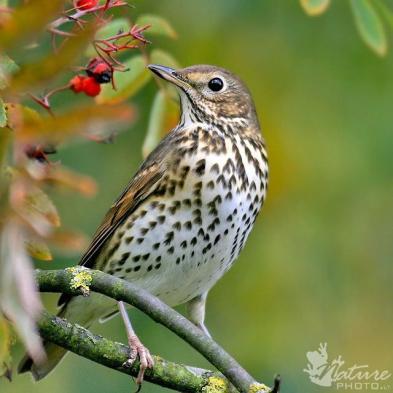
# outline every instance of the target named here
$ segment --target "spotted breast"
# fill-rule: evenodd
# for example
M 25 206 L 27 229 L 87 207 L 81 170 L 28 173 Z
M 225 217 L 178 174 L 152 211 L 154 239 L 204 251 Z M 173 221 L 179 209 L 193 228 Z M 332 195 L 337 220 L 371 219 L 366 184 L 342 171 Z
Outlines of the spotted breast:
M 229 137 L 217 128 L 196 126 L 190 129 L 179 128 L 171 137 L 172 143 L 176 146 L 167 173 L 151 192 L 150 197 L 139 206 L 116 231 L 106 247 L 106 252 L 101 254 L 97 265 L 100 269 L 141 286 L 171 305 L 182 304 L 208 291 L 232 264 L 243 247 L 265 197 L 267 174 L 266 158 L 261 138 L 242 138 L 238 135 Z

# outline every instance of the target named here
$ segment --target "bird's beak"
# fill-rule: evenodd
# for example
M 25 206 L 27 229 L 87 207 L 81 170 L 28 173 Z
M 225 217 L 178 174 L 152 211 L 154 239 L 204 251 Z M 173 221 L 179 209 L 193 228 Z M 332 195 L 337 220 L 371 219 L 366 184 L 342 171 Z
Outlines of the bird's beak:
M 177 86 L 181 88 L 186 89 L 190 85 L 181 79 L 179 73 L 175 70 L 169 67 L 164 66 L 160 65 L 151 64 L 147 66 L 151 71 L 161 78 L 172 83 Z

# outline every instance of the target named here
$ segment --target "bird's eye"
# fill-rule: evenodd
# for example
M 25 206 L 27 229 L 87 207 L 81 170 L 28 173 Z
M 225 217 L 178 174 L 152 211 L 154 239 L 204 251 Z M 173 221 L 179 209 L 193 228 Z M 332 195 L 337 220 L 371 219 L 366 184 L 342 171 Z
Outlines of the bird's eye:
M 208 86 L 212 91 L 217 92 L 223 89 L 224 84 L 222 80 L 222 79 L 216 77 L 216 78 L 211 79 L 208 83 Z

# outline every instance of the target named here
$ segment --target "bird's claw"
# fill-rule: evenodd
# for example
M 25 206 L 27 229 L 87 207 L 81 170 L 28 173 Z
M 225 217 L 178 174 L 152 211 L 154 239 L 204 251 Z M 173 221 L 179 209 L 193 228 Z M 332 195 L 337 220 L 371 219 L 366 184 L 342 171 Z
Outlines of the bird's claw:
M 151 368 L 153 367 L 154 363 L 153 359 L 148 349 L 141 344 L 141 345 L 136 348 L 136 352 L 139 357 L 140 362 L 140 366 L 138 375 L 136 381 L 137 385 L 141 385 L 143 381 L 146 369 Z
M 140 341 L 135 335 L 129 339 L 130 355 L 126 362 L 123 363 L 123 367 L 130 368 L 134 363 L 138 356 L 140 362 L 139 371 L 136 379 L 136 383 L 138 386 L 138 392 L 144 379 L 145 370 L 154 366 L 154 361 L 149 351 Z

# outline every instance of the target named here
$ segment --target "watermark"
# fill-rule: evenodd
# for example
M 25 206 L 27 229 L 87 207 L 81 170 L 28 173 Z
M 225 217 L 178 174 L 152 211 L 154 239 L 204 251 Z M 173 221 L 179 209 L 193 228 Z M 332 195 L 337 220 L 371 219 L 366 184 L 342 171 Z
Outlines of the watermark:
M 330 361 L 328 360 L 327 343 L 320 343 L 319 349 L 313 351 L 307 352 L 306 355 L 308 362 L 306 368 L 302 370 L 308 374 L 311 382 L 320 386 L 327 387 L 337 387 L 335 389 L 365 391 L 363 390 L 382 391 L 389 391 L 392 387 L 389 380 L 392 374 L 387 370 L 380 371 L 369 367 L 369 365 L 359 365 L 355 364 L 347 367 L 341 355 Z

